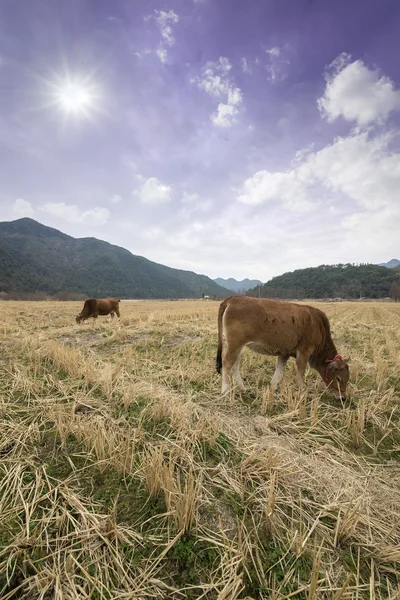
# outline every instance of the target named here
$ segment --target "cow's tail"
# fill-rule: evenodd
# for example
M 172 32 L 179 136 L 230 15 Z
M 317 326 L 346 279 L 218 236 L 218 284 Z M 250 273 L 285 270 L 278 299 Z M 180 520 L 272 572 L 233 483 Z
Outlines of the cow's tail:
M 226 309 L 228 305 L 228 301 L 226 300 L 222 302 L 219 308 L 218 319 L 218 345 L 216 361 L 216 370 L 220 375 L 222 368 L 222 351 L 223 341 L 222 337 L 223 333 L 223 316 Z

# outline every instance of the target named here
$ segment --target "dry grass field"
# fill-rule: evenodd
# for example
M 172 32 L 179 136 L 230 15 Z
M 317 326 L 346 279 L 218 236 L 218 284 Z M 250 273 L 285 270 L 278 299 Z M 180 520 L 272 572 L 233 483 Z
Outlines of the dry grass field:
M 307 373 L 307 395 L 298 395 L 294 364 L 289 363 L 282 380 L 279 402 L 274 399 L 268 388 L 275 360 L 244 351 L 241 370 L 248 392 L 220 398 L 220 379 L 215 370 L 218 303 L 213 301 L 121 302 L 121 321 L 102 318 L 77 326 L 74 318 L 82 303 L 0 302 L 0 598 L 37 600 L 191 598 L 220 599 L 400 599 L 400 303 L 347 303 L 317 304 L 328 314 L 339 353 L 352 357 L 349 397 L 344 404 L 325 394 L 316 371 Z

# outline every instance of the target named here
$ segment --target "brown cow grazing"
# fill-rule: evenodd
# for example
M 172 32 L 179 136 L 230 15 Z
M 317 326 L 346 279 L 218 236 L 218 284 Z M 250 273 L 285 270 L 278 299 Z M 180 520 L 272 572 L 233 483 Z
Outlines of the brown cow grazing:
M 277 356 L 276 368 L 270 385 L 275 391 L 279 384 L 281 373 L 290 357 L 295 357 L 297 366 L 299 389 L 304 387 L 304 374 L 307 363 L 319 373 L 326 385 L 337 398 L 345 399 L 346 388 L 349 378 L 348 360 L 343 359 L 338 353 L 331 337 L 329 322 L 324 312 L 311 306 L 277 300 L 240 296 L 227 298 L 220 306 L 218 317 L 218 349 L 216 363 L 217 372 L 222 373 L 222 394 L 228 393 L 230 385 L 230 376 L 233 371 L 239 389 L 244 389 L 239 370 L 239 357 L 244 345 L 261 354 Z M 222 358 L 222 334 L 226 336 L 226 347 Z
M 85 301 L 84 306 L 82 310 L 76 317 L 76 321 L 78 324 L 90 318 L 96 318 L 100 315 L 110 315 L 113 320 L 115 314 L 120 318 L 119 306 L 120 300 L 115 298 L 97 299 L 92 298 Z

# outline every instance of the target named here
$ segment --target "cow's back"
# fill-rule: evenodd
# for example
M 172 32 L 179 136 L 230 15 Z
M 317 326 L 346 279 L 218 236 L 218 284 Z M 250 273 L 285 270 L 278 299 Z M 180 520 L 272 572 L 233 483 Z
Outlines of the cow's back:
M 119 299 L 115 298 L 105 298 L 107 299 L 103 299 L 97 300 L 98 304 L 99 314 L 102 315 L 107 315 L 111 313 L 109 312 L 116 312 L 118 309 Z
M 224 327 L 228 338 L 233 336 L 245 344 L 253 344 L 253 349 L 262 350 L 267 354 L 295 355 L 297 349 L 301 348 L 305 345 L 319 346 L 321 342 L 321 327 L 319 322 L 318 309 L 305 305 L 269 299 L 245 297 L 231 297 L 224 315 Z

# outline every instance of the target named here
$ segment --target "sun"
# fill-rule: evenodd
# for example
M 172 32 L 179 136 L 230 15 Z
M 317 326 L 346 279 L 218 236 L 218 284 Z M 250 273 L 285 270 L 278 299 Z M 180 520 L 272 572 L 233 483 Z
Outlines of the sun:
M 76 82 L 67 82 L 61 86 L 56 96 L 61 108 L 68 112 L 74 113 L 83 112 L 91 107 L 92 101 L 90 91 L 80 84 Z
M 67 115 L 84 116 L 90 116 L 91 112 L 96 110 L 98 96 L 95 86 L 84 79 L 75 78 L 70 76 L 62 78 L 58 79 L 51 84 L 51 103 Z

